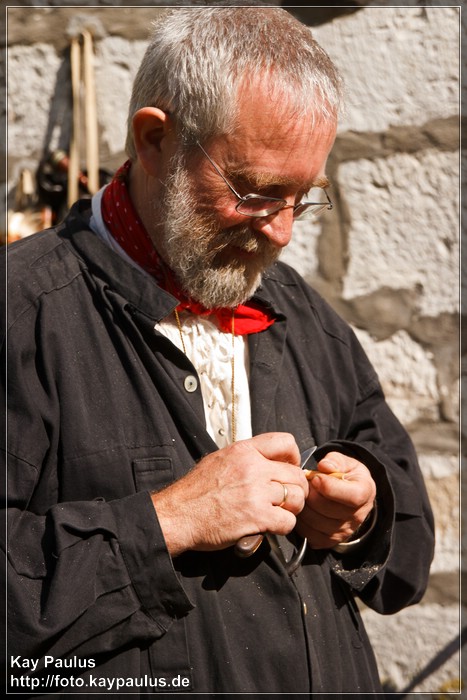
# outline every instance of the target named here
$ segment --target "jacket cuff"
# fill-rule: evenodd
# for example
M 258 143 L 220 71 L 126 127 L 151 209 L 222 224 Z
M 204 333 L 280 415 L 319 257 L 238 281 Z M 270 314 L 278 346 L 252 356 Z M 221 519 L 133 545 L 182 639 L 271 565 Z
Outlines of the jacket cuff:
M 118 540 L 121 552 L 133 586 L 143 608 L 166 632 L 175 618 L 181 618 L 195 607 L 187 596 L 174 569 L 171 558 L 166 547 L 165 540 L 149 493 L 145 491 L 109 503 L 114 515 L 118 530 Z

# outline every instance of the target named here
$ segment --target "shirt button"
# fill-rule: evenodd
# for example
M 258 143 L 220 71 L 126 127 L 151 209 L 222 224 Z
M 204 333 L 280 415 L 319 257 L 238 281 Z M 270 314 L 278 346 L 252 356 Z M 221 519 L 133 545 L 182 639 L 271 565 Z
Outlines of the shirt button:
M 191 375 L 189 375 L 185 378 L 184 383 L 184 387 L 187 392 L 192 393 L 196 391 L 198 386 L 198 382 L 195 376 Z

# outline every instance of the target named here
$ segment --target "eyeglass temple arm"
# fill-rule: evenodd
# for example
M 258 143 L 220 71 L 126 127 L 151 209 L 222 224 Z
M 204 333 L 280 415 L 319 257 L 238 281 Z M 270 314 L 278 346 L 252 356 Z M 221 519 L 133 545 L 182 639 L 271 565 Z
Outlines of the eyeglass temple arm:
M 327 201 L 327 207 L 330 211 L 333 207 L 333 204 L 331 200 L 325 187 L 320 188 L 324 191 Z M 300 203 L 296 205 L 289 205 L 287 207 L 283 207 L 285 210 L 285 208 L 289 208 L 291 206 L 295 209 L 297 209 L 301 206 L 308 204 L 314 204 L 318 205 L 322 203 L 315 202 L 317 203 L 309 202 L 305 201 Z M 323 205 L 324 207 L 324 202 Z
M 198 146 L 216 171 L 224 181 L 231 191 L 239 200 L 243 201 L 243 197 L 237 193 L 233 186 L 229 182 L 224 175 L 220 169 L 201 145 L 198 141 L 197 144 Z

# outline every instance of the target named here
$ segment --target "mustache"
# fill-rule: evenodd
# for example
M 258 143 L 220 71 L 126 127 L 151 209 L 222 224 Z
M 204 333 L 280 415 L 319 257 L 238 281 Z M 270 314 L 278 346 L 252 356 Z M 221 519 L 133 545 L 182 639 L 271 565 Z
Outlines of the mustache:
M 218 233 L 216 242 L 211 248 L 211 252 L 214 256 L 233 246 L 249 253 L 266 254 L 276 253 L 279 249 L 264 236 L 260 234 L 255 234 L 247 225 L 243 225 L 221 230 Z

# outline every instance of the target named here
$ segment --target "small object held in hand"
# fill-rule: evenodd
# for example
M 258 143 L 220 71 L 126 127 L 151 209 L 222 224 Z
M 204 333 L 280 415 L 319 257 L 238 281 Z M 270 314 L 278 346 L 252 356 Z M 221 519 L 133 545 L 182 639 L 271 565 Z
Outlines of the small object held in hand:
M 237 541 L 235 548 L 235 552 L 239 557 L 243 558 L 251 556 L 259 547 L 262 543 L 263 539 L 263 534 L 258 534 L 254 535 L 249 535 Z
M 346 473 L 344 472 L 332 472 L 330 473 L 320 472 L 316 470 L 304 470 L 305 475 L 307 479 L 307 480 L 311 480 L 312 478 L 318 474 L 320 475 L 329 476 L 339 479 L 344 480 L 346 479 Z

